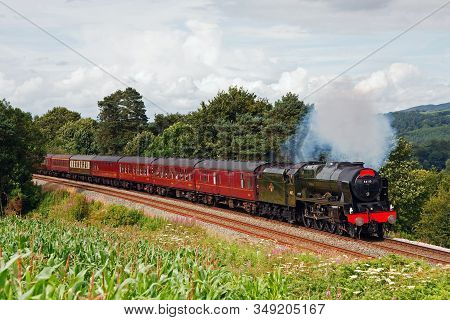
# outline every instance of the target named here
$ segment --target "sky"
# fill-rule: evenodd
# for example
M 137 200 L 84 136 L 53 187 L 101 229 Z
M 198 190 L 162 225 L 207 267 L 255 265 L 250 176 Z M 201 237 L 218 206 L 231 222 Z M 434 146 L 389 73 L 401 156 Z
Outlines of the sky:
M 262 0 L 232 1 L 188 0 L 184 1 L 51 0 L 36 1 L 18 0 L 0 0 L 0 97 L 37 116 L 56 106 L 65 106 L 86 116 L 96 117 L 98 112 L 97 101 L 126 85 L 136 88 L 145 98 L 148 116 L 164 112 L 187 112 L 197 109 L 201 101 L 208 101 L 220 90 L 225 90 L 231 85 L 241 86 L 272 102 L 290 91 L 296 93 L 309 104 L 320 100 L 321 90 L 310 96 L 319 87 L 445 2 L 430 0 Z M 345 81 L 350 89 L 369 99 L 378 112 L 387 112 L 424 104 L 450 102 L 450 4 L 443 9 L 341 77 L 338 81 Z M 93 65 L 8 8 L 5 3 L 98 66 Z

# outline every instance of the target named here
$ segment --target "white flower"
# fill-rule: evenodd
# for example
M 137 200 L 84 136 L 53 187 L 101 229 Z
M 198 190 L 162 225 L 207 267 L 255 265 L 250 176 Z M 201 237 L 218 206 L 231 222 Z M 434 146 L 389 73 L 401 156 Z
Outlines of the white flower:
M 358 275 L 352 275 L 348 278 L 353 279 L 354 279 L 358 277 Z

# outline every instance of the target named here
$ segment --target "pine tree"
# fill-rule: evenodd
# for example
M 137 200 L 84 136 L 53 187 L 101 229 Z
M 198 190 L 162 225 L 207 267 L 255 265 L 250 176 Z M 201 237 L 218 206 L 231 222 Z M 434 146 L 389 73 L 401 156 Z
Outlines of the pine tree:
M 121 154 L 124 148 L 134 137 L 145 129 L 147 125 L 147 119 L 145 106 L 142 100 L 142 96 L 133 88 L 126 88 L 124 91 L 118 90 L 97 103 L 100 110 L 98 118 L 99 122 L 98 144 L 102 153 L 107 154 Z

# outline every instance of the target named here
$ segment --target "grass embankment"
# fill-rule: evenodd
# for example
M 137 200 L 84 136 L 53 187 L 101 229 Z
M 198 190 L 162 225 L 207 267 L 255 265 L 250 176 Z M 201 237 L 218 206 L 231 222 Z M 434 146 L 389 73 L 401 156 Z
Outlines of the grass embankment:
M 338 264 L 308 255 L 270 249 L 262 244 L 238 243 L 211 235 L 188 220 L 173 221 L 146 217 L 139 211 L 115 205 L 105 205 L 98 202 L 89 202 L 81 195 L 59 191 L 46 193 L 39 208 L 26 218 L 8 217 L 0 219 L 0 299 L 262 299 L 449 299 L 449 271 L 431 267 L 427 264 L 393 256 L 359 263 Z

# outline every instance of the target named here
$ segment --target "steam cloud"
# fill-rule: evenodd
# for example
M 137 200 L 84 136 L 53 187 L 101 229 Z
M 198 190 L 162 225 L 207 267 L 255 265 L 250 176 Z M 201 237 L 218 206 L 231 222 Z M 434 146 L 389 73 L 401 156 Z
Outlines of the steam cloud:
M 317 161 L 321 154 L 326 154 L 329 161 L 362 161 L 367 166 L 378 169 L 387 157 L 394 144 L 395 134 L 386 115 L 380 114 L 368 96 L 354 89 L 353 85 L 347 81 L 343 81 L 332 87 L 319 97 L 316 104 L 299 126 L 294 138 L 290 140 L 288 149 L 290 149 L 295 161 Z M 293 155 L 292 149 L 295 145 Z

